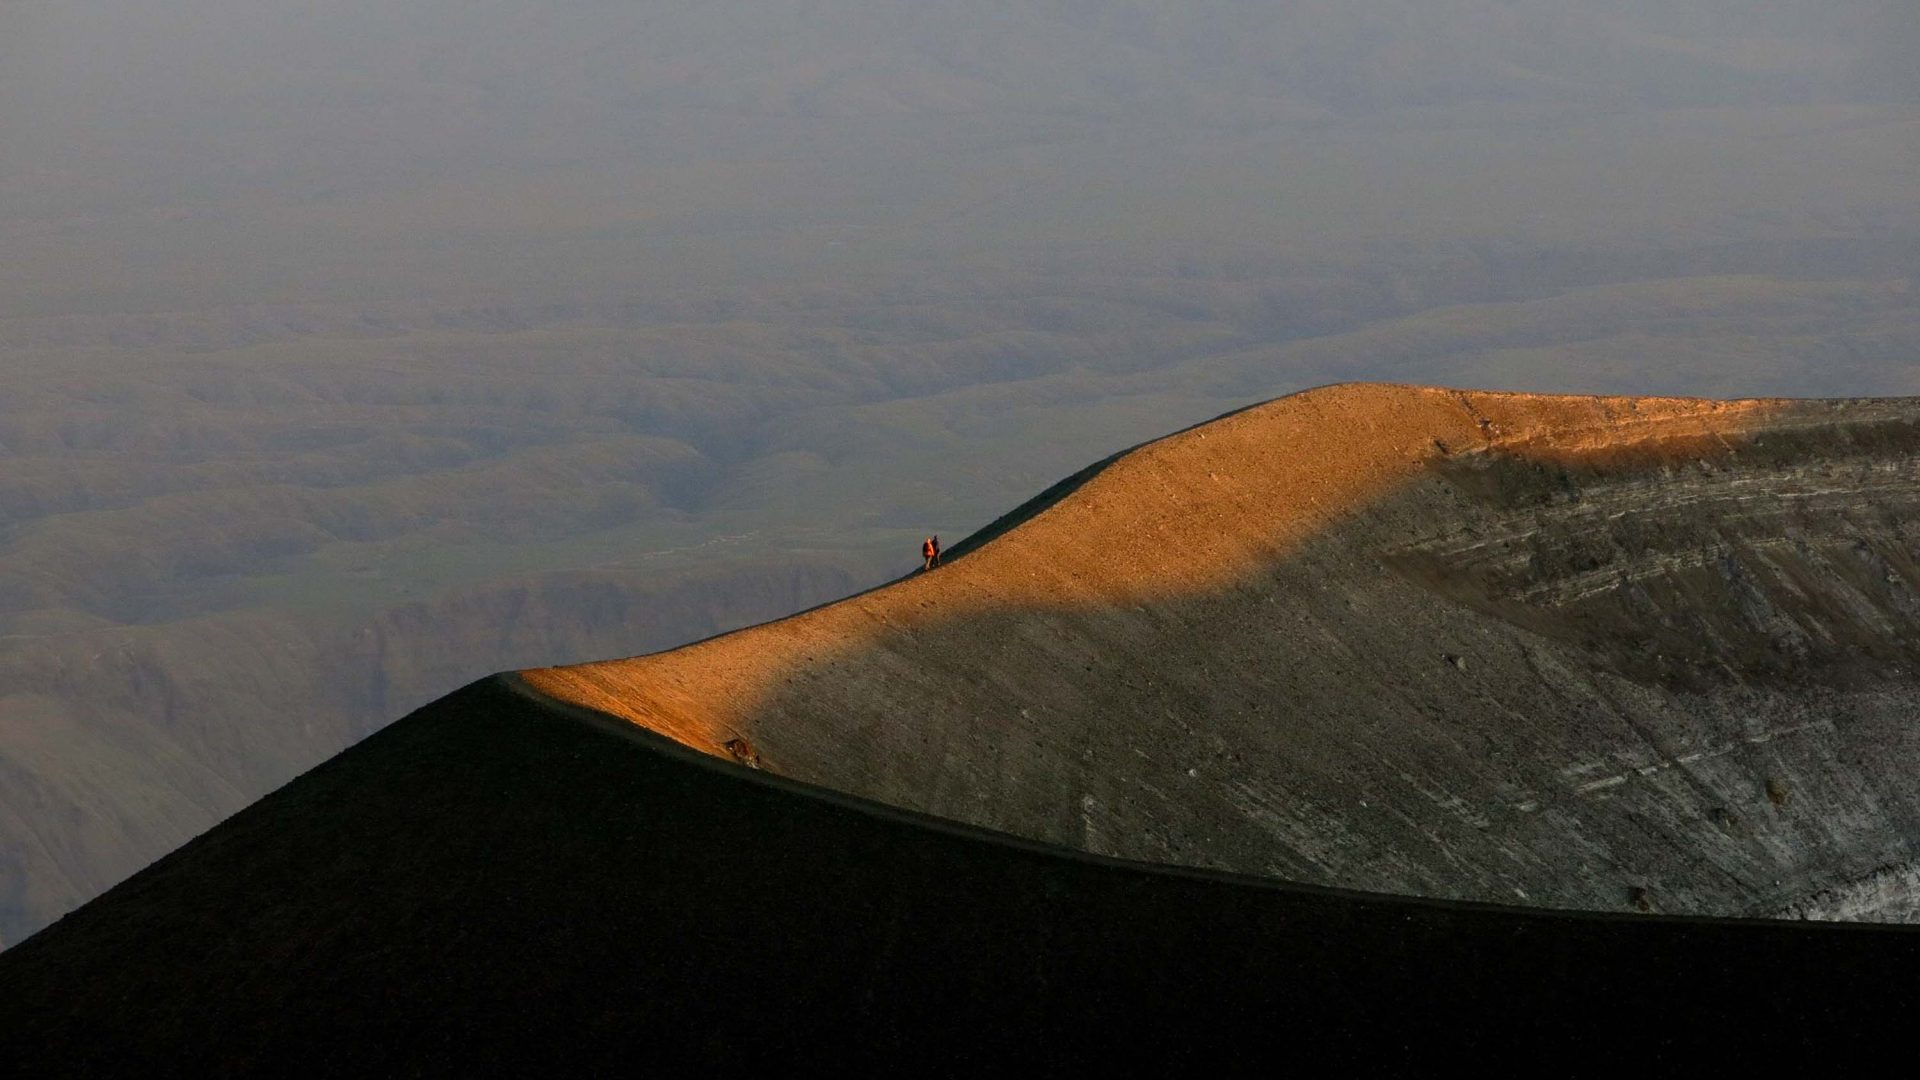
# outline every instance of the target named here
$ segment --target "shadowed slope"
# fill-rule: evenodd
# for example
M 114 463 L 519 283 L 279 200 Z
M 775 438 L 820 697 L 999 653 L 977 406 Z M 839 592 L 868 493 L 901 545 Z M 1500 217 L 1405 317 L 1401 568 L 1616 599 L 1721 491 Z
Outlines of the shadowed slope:
M 992 1066 L 1055 1071 L 1106 1059 L 1125 1066 L 1432 1063 L 1451 1050 L 1638 1067 L 1652 1062 L 1821 1059 L 1904 1032 L 1920 936 L 1904 929 L 1715 923 L 1462 907 L 1319 891 L 1115 863 L 1018 843 L 736 769 L 633 728 L 538 698 L 499 678 L 477 683 L 385 729 L 0 957 L 0 1056 L 17 1075 L 444 1075 L 626 1071 L 664 1065 L 791 1068 L 796 1060 L 955 1073 Z M 1848 973 L 1839 1008 L 1832 971 Z
M 761 697 L 808 654 L 849 639 L 884 639 L 897 620 L 918 624 L 1022 607 L 1111 607 L 1188 595 L 1233 582 L 1249 567 L 1282 557 L 1330 523 L 1364 508 L 1457 448 L 1523 446 L 1548 440 L 1555 451 L 1657 438 L 1709 444 L 1765 405 L 1656 399 L 1593 399 L 1491 394 L 1360 384 L 1323 388 L 1244 410 L 1121 455 L 1062 492 L 1056 488 L 994 527 L 991 544 L 962 543 L 955 553 L 974 552 L 935 579 L 916 576 L 841 603 L 659 655 L 526 673 L 531 683 L 551 693 L 620 714 L 710 753 L 719 754 Z
M 1362 385 L 1324 388 L 1243 411 L 1120 456 L 1070 490 L 1054 492 L 949 567 L 789 619 L 650 657 L 526 673 L 541 691 L 623 717 L 718 756 L 734 751 L 775 772 L 918 810 L 1103 854 L 1384 891 L 1560 906 L 1901 919 L 1911 912 L 1920 782 L 1912 773 L 1920 648 L 1920 553 L 1902 524 L 1920 507 L 1914 402 L 1747 402 L 1549 397 Z
M 1920 936 L 1907 928 L 1674 919 L 1470 905 L 1277 883 L 1279 877 L 1553 904 L 1897 915 L 1912 904 L 1905 838 L 1918 834 L 1911 767 L 1916 567 L 1903 523 L 1916 508 L 1914 402 L 1730 403 L 1540 398 L 1339 386 L 1245 411 L 1122 456 L 1039 499 L 950 566 L 798 616 L 650 658 L 483 680 L 387 728 L 0 957 L 0 1059 L 28 1074 L 466 1074 L 675 1066 L 1032 1067 L 1420 1063 L 1451 1051 L 1614 1065 L 1811 1061 L 1904 1036 Z M 1086 852 L 1252 870 L 1264 879 L 1120 862 Z M 770 772 L 882 797 L 872 802 Z

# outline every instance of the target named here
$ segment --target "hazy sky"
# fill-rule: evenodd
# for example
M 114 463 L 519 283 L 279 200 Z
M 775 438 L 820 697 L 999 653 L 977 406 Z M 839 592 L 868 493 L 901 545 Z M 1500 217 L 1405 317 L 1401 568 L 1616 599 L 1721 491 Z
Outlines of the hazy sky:
M 1710 220 L 1716 207 L 1693 203 L 1728 185 L 1746 220 L 1818 210 L 1845 230 L 1868 208 L 1898 214 L 1894 176 L 1920 140 L 1899 104 L 1920 101 L 1920 9 L 1904 0 L 1311 0 L 1281 6 L 1239 2 L 1053 2 L 934 6 L 851 0 L 723 0 L 713 3 L 197 0 L 155 6 L 120 0 L 10 0 L 0 5 L 0 234 L 18 254 L 1 279 L 6 314 L 556 287 L 553 275 L 677 272 L 726 278 L 772 266 L 819 273 L 815 255 L 903 258 L 1027 259 L 1036 243 L 1150 252 L 1257 237 L 1272 244 L 1529 237 L 1594 242 L 1618 231 L 1581 215 L 1594 196 L 1555 197 L 1599 170 L 1618 204 L 1670 202 Z M 1673 223 L 1642 205 L 1616 228 L 1655 237 Z M 1671 194 L 1645 182 L 1666 172 L 1680 184 Z

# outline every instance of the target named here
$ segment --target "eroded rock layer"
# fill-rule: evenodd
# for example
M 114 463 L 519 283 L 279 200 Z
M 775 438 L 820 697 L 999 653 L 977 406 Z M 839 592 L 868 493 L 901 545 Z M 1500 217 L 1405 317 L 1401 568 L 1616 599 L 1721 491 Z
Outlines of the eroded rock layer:
M 1102 854 L 1388 892 L 1587 908 L 1897 920 L 1915 914 L 1920 796 L 1920 538 L 1920 402 L 1710 401 L 1549 397 L 1362 385 L 1320 389 L 1238 413 L 1121 455 L 1036 500 L 958 551 L 946 567 L 788 619 L 655 656 L 524 673 L 543 692 L 622 717 L 719 756 L 908 808 Z

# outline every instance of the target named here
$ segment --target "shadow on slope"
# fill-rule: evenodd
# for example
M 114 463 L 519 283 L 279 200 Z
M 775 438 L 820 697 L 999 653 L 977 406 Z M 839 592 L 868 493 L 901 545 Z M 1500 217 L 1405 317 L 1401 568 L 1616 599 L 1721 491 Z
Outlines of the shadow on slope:
M 510 677 L 479 682 L 381 731 L 0 957 L 0 1054 L 24 1075 L 465 1074 L 523 1068 L 607 1071 L 676 1064 L 783 1067 L 822 1053 L 853 1067 L 916 1065 L 951 1072 L 1002 1064 L 1049 1070 L 1100 1060 L 1142 1065 L 1419 1061 L 1479 1048 L 1593 1062 L 1808 1055 L 1902 1029 L 1920 937 L 1898 929 L 1614 918 L 1416 902 L 1123 864 L 1015 841 L 734 768 L 632 727 L 523 692 Z M 1834 1008 L 1832 972 L 1848 972 L 1846 1008 Z
M 1358 386 L 1313 392 L 1236 425 L 1208 424 L 1056 488 L 964 562 L 811 613 L 659 656 L 529 674 L 533 685 L 780 773 L 903 807 L 1095 853 L 1385 892 L 1581 908 L 1901 920 L 1915 915 L 1920 789 L 1910 767 L 1920 743 L 1907 718 L 1920 703 L 1920 566 L 1904 523 L 1920 511 L 1920 416 L 1911 402 L 1777 403 L 1754 406 L 1521 398 Z M 1415 418 L 1388 438 L 1370 432 L 1394 408 Z

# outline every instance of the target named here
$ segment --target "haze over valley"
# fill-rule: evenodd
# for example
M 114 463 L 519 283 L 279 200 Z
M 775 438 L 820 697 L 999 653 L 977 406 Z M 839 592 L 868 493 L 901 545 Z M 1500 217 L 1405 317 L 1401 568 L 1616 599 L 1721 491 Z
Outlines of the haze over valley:
M 648 652 L 813 605 L 906 573 L 925 532 L 956 540 L 1091 460 L 1230 409 L 1308 386 L 1359 378 L 1561 392 L 1821 396 L 1919 394 L 1920 14 L 1893 0 L 1751 4 L 1461 0 L 1292 4 L 1058 3 L 927 11 L 846 0 L 698 4 L 282 3 L 17 0 L 0 6 L 0 739 L 0 943 L 11 944 L 385 722 L 487 672 Z

